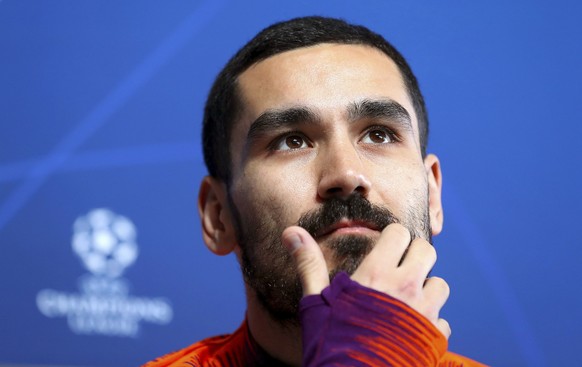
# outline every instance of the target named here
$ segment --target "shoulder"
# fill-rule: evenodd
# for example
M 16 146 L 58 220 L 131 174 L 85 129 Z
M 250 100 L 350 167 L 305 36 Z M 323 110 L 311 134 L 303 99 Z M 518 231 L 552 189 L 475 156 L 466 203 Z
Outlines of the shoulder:
M 223 363 L 221 356 L 227 356 L 237 350 L 243 341 L 239 328 L 235 333 L 231 334 L 216 336 L 204 339 L 193 344 L 187 347 L 165 355 L 147 363 L 142 367 L 201 367 L 210 365 L 215 366 L 227 366 Z
M 438 366 L 441 367 L 488 367 L 485 365 L 480 363 L 466 357 L 450 352 L 446 352 L 443 357 L 439 362 Z

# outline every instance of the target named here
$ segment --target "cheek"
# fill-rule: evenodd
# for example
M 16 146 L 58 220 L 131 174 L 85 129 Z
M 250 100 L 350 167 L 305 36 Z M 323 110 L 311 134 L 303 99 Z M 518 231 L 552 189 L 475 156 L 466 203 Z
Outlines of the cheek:
M 307 209 L 315 192 L 306 175 L 302 175 L 293 170 L 278 170 L 263 164 L 263 166 L 249 166 L 243 176 L 233 181 L 237 181 L 231 191 L 234 203 L 238 209 L 243 221 L 245 216 L 255 217 L 260 216 L 262 222 L 271 222 L 271 226 L 280 224 L 286 227 L 296 222 L 301 214 Z
M 394 166 L 388 165 L 376 170 L 373 178 L 374 188 L 374 192 L 380 197 L 380 201 L 389 206 L 395 213 L 400 215 L 411 206 L 418 203 L 419 198 L 426 196 L 427 184 L 424 166 L 412 163 L 408 165 L 398 165 Z

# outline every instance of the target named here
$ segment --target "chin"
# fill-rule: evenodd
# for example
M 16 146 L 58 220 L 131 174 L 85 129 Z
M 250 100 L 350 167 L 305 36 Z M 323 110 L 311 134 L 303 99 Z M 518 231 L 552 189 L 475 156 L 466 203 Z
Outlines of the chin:
M 330 269 L 330 281 L 336 275 L 341 272 L 345 272 L 351 276 L 357 269 L 366 256 L 370 253 L 377 241 L 377 236 L 348 235 L 329 239 L 331 240 L 324 242 L 324 254 L 328 260 L 331 257 L 328 261 L 328 267 Z

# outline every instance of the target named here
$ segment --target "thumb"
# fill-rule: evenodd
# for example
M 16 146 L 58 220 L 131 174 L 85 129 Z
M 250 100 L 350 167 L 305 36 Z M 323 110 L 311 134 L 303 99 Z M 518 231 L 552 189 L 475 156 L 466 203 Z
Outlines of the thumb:
M 297 226 L 293 226 L 285 229 L 282 235 L 282 242 L 291 254 L 295 261 L 300 279 L 302 284 L 304 296 L 321 293 L 323 289 L 329 285 L 329 276 L 327 266 L 323 255 L 317 243 L 305 229 Z

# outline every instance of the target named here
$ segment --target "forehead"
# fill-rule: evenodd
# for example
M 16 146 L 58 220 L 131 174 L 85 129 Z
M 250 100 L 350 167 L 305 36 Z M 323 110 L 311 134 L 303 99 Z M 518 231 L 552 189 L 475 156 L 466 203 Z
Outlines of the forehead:
M 394 62 L 386 55 L 376 48 L 360 45 L 320 44 L 315 46 L 297 49 L 275 55 L 252 66 L 239 76 L 238 83 L 243 101 L 243 120 L 253 119 L 269 109 L 285 108 L 295 106 L 309 106 L 323 113 L 336 111 L 340 108 L 356 101 L 368 98 L 392 99 L 404 106 L 416 123 L 416 116 L 400 72 Z

